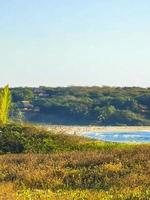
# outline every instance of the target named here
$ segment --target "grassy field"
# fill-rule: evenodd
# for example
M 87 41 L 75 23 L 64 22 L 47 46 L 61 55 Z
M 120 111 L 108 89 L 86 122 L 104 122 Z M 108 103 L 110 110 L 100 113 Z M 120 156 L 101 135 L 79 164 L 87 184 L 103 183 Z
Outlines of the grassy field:
M 83 200 L 150 200 L 150 145 L 125 144 L 121 144 L 102 142 L 84 138 L 74 135 L 67 135 L 62 132 L 48 131 L 44 129 L 26 125 L 15 125 L 11 124 L 0 128 L 0 149 L 1 153 L 0 158 L 0 200 Z

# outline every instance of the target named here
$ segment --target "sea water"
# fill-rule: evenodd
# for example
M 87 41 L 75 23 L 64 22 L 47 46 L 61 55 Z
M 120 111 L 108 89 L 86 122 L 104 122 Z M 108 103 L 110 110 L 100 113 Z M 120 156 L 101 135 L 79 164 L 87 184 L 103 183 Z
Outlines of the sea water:
M 92 132 L 82 133 L 82 136 L 84 136 L 92 138 L 99 140 L 115 142 L 134 142 L 145 143 L 150 142 L 150 131 L 138 131 L 132 132 L 134 131 L 130 132 L 128 131 L 124 132 L 126 131 L 118 132 L 119 131 L 115 132 L 116 131 L 110 132 L 107 131 L 103 132 Z

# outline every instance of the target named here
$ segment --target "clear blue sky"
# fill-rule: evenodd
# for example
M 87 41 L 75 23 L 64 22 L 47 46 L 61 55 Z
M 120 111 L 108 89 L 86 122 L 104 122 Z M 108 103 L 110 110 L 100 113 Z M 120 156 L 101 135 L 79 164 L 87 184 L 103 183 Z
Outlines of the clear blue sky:
M 145 87 L 150 86 L 150 0 L 0 0 L 0 86 L 8 83 L 12 86 L 37 86 L 41 85 L 54 86 L 83 85 L 89 85 L 134 86 L 140 86 Z

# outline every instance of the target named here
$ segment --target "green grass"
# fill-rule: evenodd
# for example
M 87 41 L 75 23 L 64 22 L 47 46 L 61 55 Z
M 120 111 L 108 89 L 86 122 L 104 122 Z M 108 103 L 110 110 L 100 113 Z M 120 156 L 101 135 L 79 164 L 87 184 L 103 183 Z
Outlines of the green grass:
M 73 135 L 68 135 L 61 132 L 50 131 L 29 125 L 20 125 L 10 124 L 0 128 L 0 149 L 1 153 L 0 158 L 0 200 L 4 199 L 13 200 L 68 200 L 141 200 L 146 200 L 150 199 L 150 145 L 148 144 L 141 145 L 133 144 L 121 144 L 98 141 Z

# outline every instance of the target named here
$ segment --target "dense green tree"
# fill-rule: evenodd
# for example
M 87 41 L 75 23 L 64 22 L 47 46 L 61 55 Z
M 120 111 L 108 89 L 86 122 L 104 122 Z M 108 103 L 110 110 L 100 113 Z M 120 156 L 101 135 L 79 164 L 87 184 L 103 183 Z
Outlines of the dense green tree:
M 57 119 L 57 122 L 64 119 L 66 124 L 90 124 L 113 125 L 117 125 L 126 124 L 130 125 L 149 124 L 150 126 L 150 88 L 128 87 L 120 88 L 122 87 L 82 87 L 78 86 L 64 87 L 43 87 L 38 88 L 12 88 L 13 103 L 16 104 L 23 114 L 25 114 L 25 119 L 30 121 L 31 120 L 40 122 L 40 119 L 43 123 L 45 120 L 53 124 L 53 119 Z M 25 104 L 31 104 L 32 109 L 24 109 L 18 105 L 24 104 L 21 102 L 26 100 Z M 34 92 L 40 90 L 46 96 L 38 94 L 40 92 Z M 34 116 L 34 118 L 31 117 Z
M 33 89 L 31 88 L 16 88 L 12 90 L 12 98 L 14 102 L 26 100 L 30 100 L 34 98 Z
M 103 107 L 100 112 L 98 118 L 99 121 L 101 122 L 105 122 L 116 112 L 116 108 L 113 106 L 105 106 L 107 107 Z
M 23 122 L 25 119 L 23 111 L 22 113 L 21 111 L 17 104 L 13 103 L 12 104 L 11 109 L 10 116 L 13 120 L 14 121 Z

